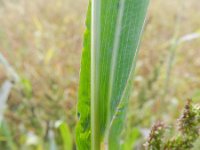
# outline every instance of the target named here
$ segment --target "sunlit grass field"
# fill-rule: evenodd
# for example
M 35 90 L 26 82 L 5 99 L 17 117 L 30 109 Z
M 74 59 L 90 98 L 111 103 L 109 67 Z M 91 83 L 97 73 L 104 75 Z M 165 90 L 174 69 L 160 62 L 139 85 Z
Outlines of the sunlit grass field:
M 24 0 L 0 0 L 0 52 L 5 58 L 18 75 L 20 79 L 13 87 L 7 101 L 6 109 L 0 114 L 3 118 L 4 127 L 0 131 L 0 150 L 10 150 L 14 149 L 18 150 L 44 150 L 56 148 L 62 150 L 66 147 L 59 125 L 63 121 L 69 129 L 68 137 L 73 144 L 73 149 L 76 149 L 74 137 L 75 127 L 77 119 L 76 112 L 77 95 L 82 44 L 82 40 L 85 24 L 84 24 L 88 1 L 86 0 L 34 0 L 30 1 Z M 153 0 L 150 5 L 140 49 L 134 82 L 134 87 L 131 97 L 124 135 L 124 139 L 127 139 L 129 135 L 134 128 L 140 128 L 143 133 L 136 146 L 140 150 L 150 127 L 158 120 L 161 120 L 172 125 L 176 123 L 176 119 L 180 114 L 187 99 L 192 98 L 195 103 L 200 103 L 200 6 L 199 0 L 169 0 L 165 1 L 161 0 Z M 11 78 L 8 74 L 5 66 L 0 63 L 0 85 Z

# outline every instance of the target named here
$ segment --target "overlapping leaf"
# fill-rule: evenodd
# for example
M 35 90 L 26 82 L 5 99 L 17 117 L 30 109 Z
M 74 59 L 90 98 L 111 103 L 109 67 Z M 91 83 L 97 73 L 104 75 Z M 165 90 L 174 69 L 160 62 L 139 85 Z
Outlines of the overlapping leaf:
M 80 76 L 79 95 L 78 109 L 79 121 L 77 128 L 77 144 L 79 150 L 91 150 L 91 126 L 90 119 L 93 114 L 90 113 L 91 108 L 90 104 L 91 100 L 91 87 L 93 87 L 98 95 L 96 99 L 92 99 L 98 102 L 99 115 L 99 130 L 101 142 L 108 143 L 104 145 L 110 150 L 115 149 L 120 149 L 120 136 L 125 118 L 126 108 L 131 87 L 131 81 L 137 56 L 137 52 L 141 34 L 144 23 L 147 7 L 150 0 L 101 0 L 100 25 L 100 29 L 98 29 L 100 33 L 99 49 L 94 64 L 95 62 L 94 68 L 91 68 L 91 43 L 91 19 L 91 9 L 89 8 L 86 22 L 87 26 L 84 39 L 84 47 L 82 55 L 81 72 Z M 95 73 L 93 75 L 98 82 L 93 82 L 91 79 L 91 73 Z M 91 124 L 95 126 L 95 123 Z M 90 85 L 97 84 L 94 86 Z

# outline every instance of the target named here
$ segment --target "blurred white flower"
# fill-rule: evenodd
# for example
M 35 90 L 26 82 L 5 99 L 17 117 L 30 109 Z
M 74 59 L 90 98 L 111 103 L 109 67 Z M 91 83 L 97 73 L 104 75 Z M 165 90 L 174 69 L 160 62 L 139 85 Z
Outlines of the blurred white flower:
M 37 135 L 36 136 L 34 132 L 30 131 L 31 132 L 28 132 L 26 141 L 26 145 L 38 145 L 40 140 L 39 141 L 39 137 Z

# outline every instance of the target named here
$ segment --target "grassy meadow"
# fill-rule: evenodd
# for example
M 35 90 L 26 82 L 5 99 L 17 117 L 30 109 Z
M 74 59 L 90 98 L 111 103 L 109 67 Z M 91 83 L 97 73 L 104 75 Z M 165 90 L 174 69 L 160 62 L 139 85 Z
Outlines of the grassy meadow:
M 0 0 L 0 57 L 0 86 L 4 86 L 7 80 L 12 84 L 12 89 L 6 88 L 7 93 L 7 98 L 3 101 L 3 90 L 0 90 L 0 120 L 1 124 L 0 133 L 0 150 L 75 150 L 75 127 L 77 120 L 76 109 L 81 55 L 83 35 L 85 27 L 85 18 L 88 2 L 87 0 L 34 0 L 30 1 L 24 0 Z M 137 139 L 134 147 L 139 150 L 143 149 L 143 145 L 151 127 L 156 121 L 161 120 L 167 124 L 176 126 L 176 120 L 180 115 L 188 98 L 192 99 L 195 104 L 200 103 L 200 6 L 199 0 L 152 0 L 150 5 L 141 43 L 134 81 L 134 87 L 132 91 L 125 129 L 124 128 L 123 136 L 127 143 L 131 141 L 130 137 Z

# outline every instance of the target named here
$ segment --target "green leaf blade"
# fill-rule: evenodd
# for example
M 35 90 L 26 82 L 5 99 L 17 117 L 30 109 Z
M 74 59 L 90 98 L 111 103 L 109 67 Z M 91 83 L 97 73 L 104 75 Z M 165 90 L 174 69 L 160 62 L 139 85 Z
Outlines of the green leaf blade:
M 102 145 L 110 150 L 115 149 L 120 149 L 120 137 L 125 119 L 127 106 L 131 88 L 133 75 L 138 51 L 138 47 L 143 27 L 149 0 L 98 0 L 93 2 L 92 9 L 88 11 L 87 22 L 87 27 L 84 39 L 84 47 L 82 57 L 79 91 L 78 113 L 81 115 L 77 127 L 77 138 L 78 150 L 86 149 L 99 150 Z
M 70 130 L 67 124 L 63 122 L 62 122 L 59 127 L 59 130 L 63 141 L 64 149 L 65 150 L 72 150 L 73 146 L 72 138 Z
M 90 110 L 91 112 L 90 103 L 91 97 L 90 90 L 91 88 L 90 87 L 91 81 L 90 83 L 91 77 L 90 73 L 91 55 L 90 57 L 91 53 L 90 51 L 91 47 L 90 40 L 91 42 L 91 4 L 89 4 L 86 22 L 86 29 L 84 35 L 83 49 L 82 54 L 81 67 L 80 76 L 78 96 L 77 113 L 79 120 L 76 127 L 76 139 L 77 149 L 80 150 L 91 149 L 91 132 L 90 117 L 91 119 Z
M 131 88 L 133 75 L 138 52 L 138 47 L 145 20 L 147 7 L 149 2 L 148 0 L 121 0 L 121 6 L 124 2 L 123 11 L 123 17 L 120 30 L 121 30 L 120 38 L 119 48 L 116 50 L 118 54 L 113 62 L 115 67 L 116 68 L 112 68 L 114 71 L 113 76 L 111 76 L 111 87 L 110 85 L 111 90 L 109 99 L 110 103 L 110 108 L 109 106 L 110 114 L 109 118 L 111 118 L 108 122 L 110 121 L 108 133 L 109 134 L 108 141 L 109 146 L 109 150 L 120 149 L 120 134 L 124 124 L 127 105 Z

